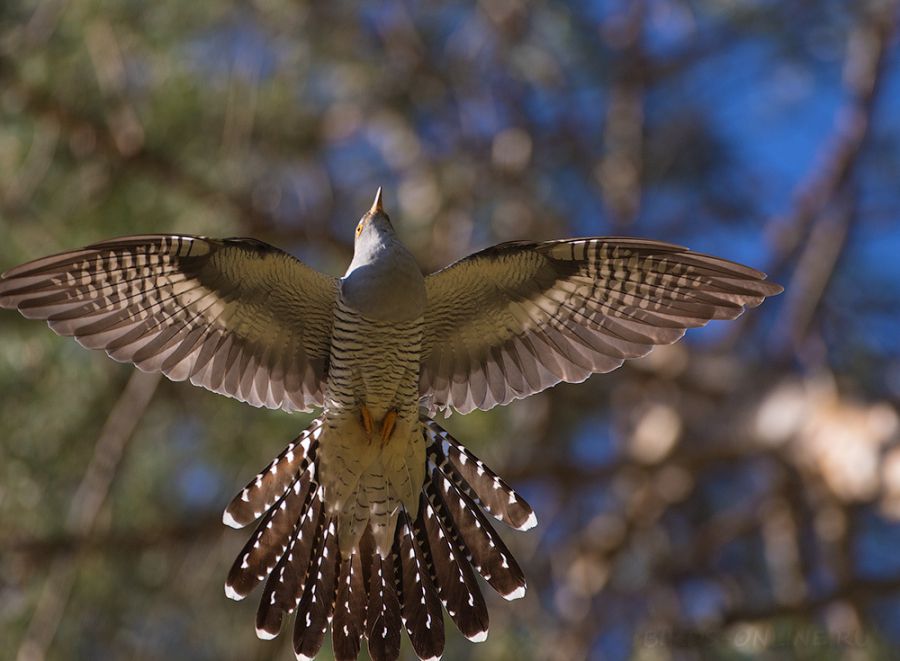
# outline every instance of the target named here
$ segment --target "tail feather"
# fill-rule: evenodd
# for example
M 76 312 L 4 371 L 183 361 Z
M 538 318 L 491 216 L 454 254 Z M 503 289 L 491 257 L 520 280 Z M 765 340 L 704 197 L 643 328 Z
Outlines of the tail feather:
M 225 588 L 230 597 L 242 598 L 268 575 L 257 615 L 257 635 L 273 639 L 280 631 L 285 613 L 296 611 L 293 636 L 294 651 L 299 659 L 314 657 L 320 650 L 330 622 L 335 659 L 350 661 L 358 656 L 364 636 L 372 661 L 390 661 L 399 658 L 401 631 L 405 628 L 419 659 L 439 658 L 443 652 L 445 639 L 442 604 L 460 631 L 473 642 L 486 639 L 490 617 L 474 571 L 480 573 L 494 589 L 509 600 L 524 595 L 524 575 L 481 509 L 517 529 L 526 529 L 536 522 L 532 509 L 492 471 L 433 421 L 422 417 L 427 460 L 417 513 L 402 507 L 388 513 L 388 521 L 369 522 L 351 549 L 342 549 L 336 515 L 323 500 L 328 496 L 318 481 L 320 459 L 318 449 L 323 427 L 320 417 L 232 500 L 223 518 L 230 525 L 243 525 L 264 516 L 232 567 Z
M 401 632 L 402 626 L 399 601 L 395 586 L 394 561 L 392 552 L 386 559 L 378 550 L 370 554 L 372 563 L 369 575 L 369 592 L 366 623 L 366 633 L 368 640 L 368 650 L 372 661 L 390 661 L 399 658 Z
M 284 613 L 293 612 L 302 597 L 305 582 L 308 574 L 314 548 L 314 542 L 324 525 L 324 514 L 320 488 L 313 483 L 302 515 L 299 519 L 287 550 L 267 580 L 259 606 L 256 623 L 257 635 L 262 638 L 271 639 L 280 634 Z
M 309 474 L 305 472 L 296 476 L 285 492 L 267 512 L 233 564 L 225 585 L 226 594 L 232 599 L 239 600 L 245 597 L 264 579 L 270 574 L 285 552 L 307 499 L 311 482 Z
M 367 598 L 367 592 L 363 574 L 360 553 L 356 553 L 342 559 L 332 629 L 334 657 L 338 661 L 354 661 L 358 657 L 361 645 L 361 639 L 365 633 Z
M 449 477 L 460 490 L 467 494 L 486 511 L 497 519 L 518 530 L 527 530 L 537 525 L 537 518 L 531 507 L 501 478 L 434 421 L 426 421 L 427 433 L 432 439 L 431 445 L 442 459 L 438 464 L 444 474 Z
M 330 519 L 321 534 L 315 551 L 316 565 L 307 578 L 305 590 L 297 608 L 293 641 L 294 652 L 298 659 L 313 659 L 321 648 L 334 610 L 336 591 L 337 567 L 339 560 L 338 542 L 334 521 Z
M 489 616 L 483 596 L 470 566 L 452 538 L 453 532 L 445 528 L 445 524 L 434 508 L 430 499 L 423 493 L 416 527 L 419 532 L 420 545 L 427 553 L 431 560 L 438 593 L 443 605 L 461 633 L 469 639 L 478 642 L 486 639 L 489 627 Z
M 431 488 L 435 492 L 433 497 L 443 505 L 443 510 L 438 507 L 438 512 L 446 512 L 451 517 L 458 541 L 462 543 L 460 549 L 465 551 L 467 558 L 478 572 L 500 595 L 509 600 L 520 598 L 525 594 L 526 581 L 523 573 L 504 543 L 471 498 L 460 490 L 430 461 L 432 476 Z
M 412 525 L 406 512 L 402 512 L 395 543 L 395 552 L 402 618 L 413 648 L 420 659 L 430 659 L 440 657 L 444 647 L 443 613 L 431 573 L 426 563 L 423 551 L 413 533 Z
M 223 512 L 223 522 L 232 527 L 241 528 L 256 520 L 281 497 L 299 473 L 303 473 L 314 458 L 309 452 L 315 447 L 322 430 L 322 418 L 317 418 L 262 471 L 239 492 Z

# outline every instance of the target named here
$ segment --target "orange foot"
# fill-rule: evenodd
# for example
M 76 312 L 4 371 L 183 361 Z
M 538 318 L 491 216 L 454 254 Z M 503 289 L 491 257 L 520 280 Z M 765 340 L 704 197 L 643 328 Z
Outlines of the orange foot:
M 388 442 L 394 429 L 397 417 L 397 412 L 391 408 L 386 414 L 381 427 L 381 442 L 383 447 Z
M 360 407 L 361 420 L 367 435 L 368 435 L 370 438 L 374 427 L 373 420 L 371 414 L 365 404 L 361 404 Z

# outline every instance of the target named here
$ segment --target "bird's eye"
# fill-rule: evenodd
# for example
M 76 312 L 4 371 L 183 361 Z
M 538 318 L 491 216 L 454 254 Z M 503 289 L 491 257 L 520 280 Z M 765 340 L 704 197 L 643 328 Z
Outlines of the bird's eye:
M 357 226 L 356 231 L 356 236 L 358 237 L 361 233 L 364 227 L 365 223 L 364 221 L 360 221 Z

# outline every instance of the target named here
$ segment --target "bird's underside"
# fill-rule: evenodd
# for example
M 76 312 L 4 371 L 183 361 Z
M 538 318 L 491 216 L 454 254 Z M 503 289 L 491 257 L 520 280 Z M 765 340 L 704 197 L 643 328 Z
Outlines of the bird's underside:
M 419 658 L 440 657 L 444 646 L 444 609 L 465 637 L 477 641 L 487 636 L 488 615 L 476 573 L 508 600 L 524 595 L 525 577 L 484 513 L 522 531 L 537 524 L 532 509 L 490 470 L 430 418 L 437 412 L 482 410 L 533 394 L 562 381 L 579 382 L 594 373 L 606 372 L 713 319 L 731 319 L 782 289 L 751 268 L 668 244 L 640 239 L 596 238 L 503 244 L 472 255 L 423 279 L 417 317 L 404 316 L 408 290 L 390 279 L 409 265 L 378 202 L 359 224 L 354 262 L 342 280 L 321 274 L 276 248 L 254 240 L 152 235 L 116 239 L 12 268 L 0 277 L 0 307 L 15 308 L 27 317 L 47 320 L 52 329 L 120 360 L 260 406 L 304 411 L 323 406 L 323 413 L 234 499 L 225 511 L 224 522 L 237 528 L 262 519 L 228 574 L 226 593 L 240 599 L 264 582 L 256 629 L 263 639 L 279 634 L 285 614 L 294 613 L 293 642 L 298 657 L 314 657 L 331 625 L 334 652 L 339 659 L 355 659 L 364 638 L 373 659 L 397 659 L 404 628 Z M 379 322 L 360 333 L 359 319 L 374 314 Z
M 398 658 L 401 632 L 405 627 L 417 656 L 426 659 L 440 656 L 444 646 L 443 609 L 467 639 L 483 641 L 488 633 L 488 611 L 474 572 L 478 573 L 506 600 L 525 595 L 525 576 L 483 512 L 518 530 L 528 530 L 538 522 L 530 506 L 499 477 L 431 419 L 422 416 L 420 432 L 426 455 L 424 481 L 419 489 L 415 512 L 402 505 L 397 511 L 391 546 L 385 554 L 378 551 L 371 526 L 365 529 L 356 548 L 349 555 L 339 551 L 336 513 L 329 513 L 323 486 L 318 480 L 324 423 L 319 417 L 232 500 L 225 512 L 225 522 L 238 528 L 263 517 L 229 572 L 225 593 L 240 600 L 265 580 L 257 618 L 257 633 L 264 639 L 279 634 L 285 614 L 297 611 L 292 641 L 298 657 L 313 657 L 321 647 L 330 622 L 336 659 L 356 659 L 364 636 L 373 659 Z
M 342 294 L 336 307 L 327 384 L 325 389 L 318 477 L 328 514 L 333 514 L 341 554 L 348 557 L 358 546 L 363 533 L 368 527 L 379 553 L 385 557 L 391 552 L 397 518 L 402 507 L 415 518 L 425 469 L 425 452 L 418 405 L 418 356 L 420 352 L 423 322 L 421 312 L 407 320 L 390 322 L 368 318 L 350 309 Z

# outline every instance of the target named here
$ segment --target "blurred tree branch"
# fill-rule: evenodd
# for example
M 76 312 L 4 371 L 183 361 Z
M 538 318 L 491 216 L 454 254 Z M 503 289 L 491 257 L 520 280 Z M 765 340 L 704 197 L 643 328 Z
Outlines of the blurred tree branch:
M 95 444 L 93 456 L 71 501 L 65 523 L 65 529 L 69 534 L 84 537 L 92 531 L 101 508 L 107 497 L 118 467 L 129 440 L 147 408 L 161 378 L 160 374 L 150 374 L 135 370 L 118 400 L 111 410 Z M 73 558 L 67 555 L 56 557 L 49 567 L 48 574 L 24 638 L 20 642 L 16 658 L 20 661 L 40 661 L 45 658 L 65 609 L 79 566 L 80 554 Z
M 783 273 L 789 261 L 797 263 L 786 289 L 776 336 L 780 338 L 782 354 L 797 348 L 824 294 L 834 269 L 846 244 L 855 205 L 852 178 L 869 130 L 884 76 L 886 58 L 896 27 L 897 2 L 863 4 L 861 21 L 850 34 L 844 66 L 844 83 L 847 99 L 835 121 L 835 129 L 813 171 L 797 193 L 795 206 L 789 217 L 778 219 L 771 232 L 774 250 L 770 273 Z M 735 338 L 740 329 L 733 330 Z

